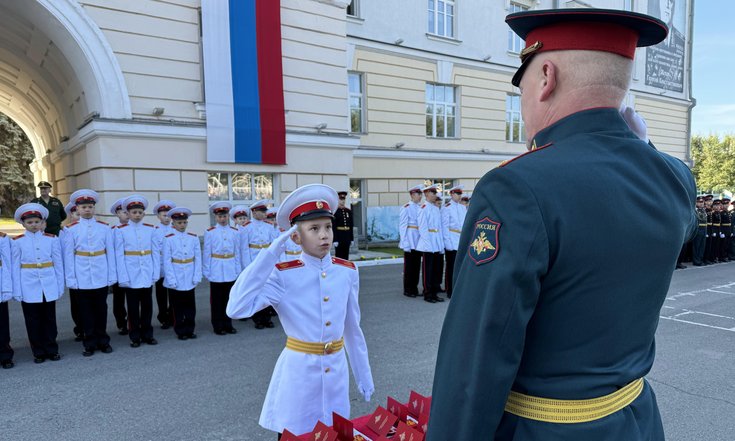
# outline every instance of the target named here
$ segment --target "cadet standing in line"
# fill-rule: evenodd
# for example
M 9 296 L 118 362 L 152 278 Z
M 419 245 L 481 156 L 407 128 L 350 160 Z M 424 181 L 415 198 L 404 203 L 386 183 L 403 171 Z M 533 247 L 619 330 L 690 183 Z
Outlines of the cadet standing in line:
M 445 251 L 446 268 L 445 277 L 445 286 L 448 299 L 452 297 L 452 279 L 455 259 L 457 254 L 459 240 L 466 213 L 466 208 L 460 202 L 464 188 L 461 184 L 448 190 L 451 199 L 441 211 L 442 217 L 443 236 Z
M 169 211 L 169 216 L 173 224 L 174 232 L 165 236 L 163 244 L 164 277 L 164 284 L 169 290 L 171 309 L 174 317 L 173 326 L 179 340 L 196 339 L 195 328 L 196 308 L 195 289 L 202 279 L 202 257 L 200 243 L 196 234 L 187 232 L 188 220 L 192 213 L 188 208 L 176 207 Z
M 728 211 L 730 204 L 730 199 L 725 197 L 721 199 L 721 207 L 722 205 L 721 218 L 720 241 L 719 260 L 722 262 L 730 262 L 729 253 L 732 230 L 732 217 L 731 212 Z
M 248 249 L 250 253 L 250 260 L 254 261 L 257 256 L 260 252 L 268 247 L 277 235 L 277 233 L 273 226 L 265 222 L 267 215 L 268 205 L 272 202 L 269 200 L 260 200 L 251 205 L 250 209 L 252 218 L 250 224 L 246 227 L 248 230 Z M 276 325 L 272 322 L 270 311 L 267 309 L 256 312 L 252 318 L 256 329 L 272 328 Z
M 128 329 L 125 293 L 124 289 L 120 287 L 118 281 L 112 285 L 111 289 L 113 297 L 113 315 L 115 319 L 119 335 L 128 335 Z M 112 226 L 113 234 L 113 242 L 114 244 L 115 230 L 120 226 L 128 223 L 129 219 L 127 212 L 123 208 L 124 197 L 116 201 L 110 208 L 110 213 L 117 216 L 119 222 L 118 225 Z M 117 263 L 115 265 L 117 269 Z
M 163 283 L 164 274 L 163 267 L 163 261 L 161 260 L 160 278 L 155 285 L 155 294 L 158 308 L 157 319 L 164 330 L 170 328 L 173 323 L 173 315 L 170 309 L 169 295 L 168 290 Z M 159 220 L 159 225 L 155 226 L 154 238 L 158 243 L 159 249 L 162 251 L 163 238 L 174 231 L 168 212 L 172 209 L 176 207 L 176 203 L 169 200 L 161 200 L 153 207 L 153 212 Z
M 422 253 L 422 271 L 424 300 L 430 303 L 442 302 L 445 300 L 438 296 L 442 275 L 438 268 L 444 249 L 442 234 L 441 214 L 436 204 L 437 198 L 437 187 L 435 184 L 422 189 L 426 202 L 421 207 L 418 216 L 419 237 L 416 249 Z
M 70 287 L 68 287 L 70 304 L 70 309 L 72 320 L 74 324 L 73 333 L 75 337 L 74 341 L 79 342 L 83 341 L 83 327 L 82 320 L 79 308 L 78 290 Z M 62 228 L 59 233 L 59 237 L 63 255 L 64 252 L 64 238 L 67 228 L 79 220 L 79 217 L 76 206 L 71 200 L 65 207 L 67 225 Z
M 64 293 L 64 278 L 61 248 L 58 237 L 42 230 L 43 222 L 48 217 L 48 210 L 38 203 L 27 203 L 18 208 L 15 213 L 15 220 L 24 226 L 26 233 L 16 236 L 11 243 L 11 254 L 13 289 L 15 298 L 21 302 L 27 331 L 35 363 L 42 363 L 47 360 L 56 361 L 61 359 L 57 342 L 56 302 Z
M 204 247 L 202 260 L 203 266 L 203 274 L 210 282 L 211 321 L 214 333 L 218 335 L 234 334 L 238 331 L 232 326 L 232 320 L 226 315 L 226 308 L 231 288 L 241 271 L 240 244 L 241 238 L 237 228 L 229 226 L 229 214 L 232 204 L 222 201 L 211 204 L 210 211 L 215 217 L 215 225 L 207 229 L 204 235 Z
M 108 290 L 117 280 L 113 231 L 108 224 L 95 218 L 95 208 L 99 198 L 97 193 L 88 189 L 80 189 L 71 194 L 71 200 L 76 206 L 81 219 L 66 227 L 62 244 L 66 285 L 77 292 L 81 321 L 83 326 L 83 355 L 87 357 L 92 356 L 96 350 L 106 353 L 111 353 L 110 338 L 106 331 L 108 309 L 107 300 Z
M 650 146 L 644 121 L 630 108 L 620 109 L 631 84 L 636 47 L 656 45 L 667 36 L 666 24 L 652 17 L 627 11 L 585 8 L 538 10 L 510 14 L 505 21 L 525 43 L 521 65 L 511 82 L 520 89 L 528 152 L 487 173 L 476 186 L 459 247 L 453 297 L 447 311 L 439 347 L 426 441 L 468 441 L 478 439 L 540 441 L 663 441 L 665 437 L 655 395 L 645 378 L 655 359 L 655 333 L 681 246 L 692 237 L 698 225 L 694 210 L 696 184 L 686 164 Z M 651 200 L 660 203 L 666 215 L 650 208 Z M 611 203 L 599 204 L 600 194 L 611 195 Z
M 250 231 L 246 227 L 250 224 L 249 215 L 249 209 L 244 205 L 235 205 L 230 211 L 230 216 L 233 221 L 238 232 L 239 240 L 239 251 L 241 266 L 241 271 L 250 264 L 250 254 L 248 246 L 249 242 L 248 236 Z
M 704 196 L 698 196 L 696 200 L 696 213 L 698 224 L 697 234 L 693 240 L 693 266 L 704 266 L 704 258 L 705 244 L 707 232 L 707 214 L 704 207 Z
M 31 203 L 38 203 L 48 210 L 48 219 L 45 220 L 45 232 L 53 235 L 58 236 L 61 229 L 61 224 L 66 218 L 66 214 L 63 203 L 57 198 L 49 195 L 52 187 L 50 183 L 46 181 L 40 181 L 37 185 L 41 195 L 31 200 Z
M 13 288 L 11 272 L 12 263 L 11 260 L 10 239 L 4 232 L 0 232 L 0 366 L 4 369 L 9 369 L 14 367 L 13 357 L 15 353 L 10 345 L 10 334 L 9 323 L 8 302 L 13 299 Z
M 411 201 L 403 206 L 400 211 L 399 222 L 399 235 L 400 239 L 399 246 L 404 252 L 403 287 L 403 294 L 408 297 L 417 297 L 422 254 L 417 248 L 419 236 L 418 221 L 418 215 L 421 208 L 422 192 L 423 186 L 419 185 L 409 188 L 409 193 Z
M 143 342 L 149 345 L 157 345 L 157 340 L 153 337 L 152 316 L 152 286 L 159 279 L 160 267 L 160 253 L 157 242 L 153 239 L 154 226 L 143 221 L 148 203 L 147 199 L 140 195 L 133 195 L 126 198 L 123 202 L 123 207 L 129 215 L 129 222 L 118 226 L 115 230 L 115 247 L 118 282 L 125 292 L 127 298 L 130 347 L 137 348 Z
M 711 254 L 713 263 L 721 263 L 720 258 L 721 229 L 721 221 L 722 205 L 720 199 L 714 199 L 713 202 L 712 225 L 712 245 Z
M 705 206 L 705 210 L 707 214 L 707 231 L 705 243 L 705 250 L 704 265 L 709 265 L 714 263 L 712 255 L 713 233 L 713 195 L 709 194 L 704 196 Z
M 346 207 L 346 203 L 347 191 L 338 191 L 339 205 L 334 215 L 334 233 L 335 255 L 339 258 L 349 260 L 349 251 L 351 244 L 354 239 L 353 232 L 354 223 L 351 209 Z
M 730 245 L 728 251 L 728 256 L 731 261 L 735 260 L 735 211 L 731 210 L 733 209 L 735 204 L 735 201 L 730 202 L 730 212 L 729 210 L 731 226 L 730 231 Z

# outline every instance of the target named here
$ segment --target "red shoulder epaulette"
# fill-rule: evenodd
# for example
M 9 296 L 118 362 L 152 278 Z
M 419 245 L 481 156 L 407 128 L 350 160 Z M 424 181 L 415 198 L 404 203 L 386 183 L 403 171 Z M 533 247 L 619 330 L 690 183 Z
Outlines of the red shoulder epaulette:
M 300 260 L 293 260 L 291 261 L 279 263 L 275 265 L 278 270 L 281 271 L 300 267 L 304 266 L 304 262 Z
M 108 223 L 103 221 L 97 220 L 98 223 L 108 226 L 109 225 Z
M 129 225 L 128 223 L 124 223 L 126 224 L 121 224 L 117 225 L 117 228 L 121 228 L 125 227 Z
M 332 257 L 332 263 L 335 264 L 343 266 L 354 270 L 356 267 L 354 263 L 350 261 L 335 257 Z
M 44 236 L 49 237 L 55 238 L 58 236 L 52 235 L 54 234 L 44 233 Z
M 452 203 L 448 202 L 445 204 L 445 207 L 449 207 L 451 204 Z
M 158 226 L 153 227 L 156 229 L 157 229 L 161 228 Z
M 24 237 L 24 234 L 20 234 L 20 235 L 13 237 L 13 240 L 16 240 L 20 238 Z
M 404 206 L 404 208 L 408 208 L 410 204 L 408 203 L 407 202 Z
M 166 238 L 171 237 L 175 235 L 174 233 L 171 233 L 165 236 Z
M 206 230 L 209 231 L 213 230 L 217 227 L 214 226 L 210 227 Z
M 197 235 L 193 233 L 189 232 L 186 233 L 191 236 L 197 237 Z
M 72 227 L 78 224 L 79 222 L 80 221 L 76 221 L 74 222 L 73 222 L 67 225 L 67 229 L 68 228 Z
M 236 231 L 240 231 L 238 229 L 234 227 L 229 227 L 232 229 Z
M 245 227 L 251 223 L 250 219 L 249 221 L 248 219 L 243 226 L 244 227 Z
M 519 155 L 509 160 L 504 161 L 497 167 L 502 167 L 506 166 L 516 160 L 520 158 L 548 147 L 554 144 L 550 142 L 540 147 L 538 147 L 532 150 L 530 150 Z
M 143 223 L 144 226 L 150 227 L 154 228 L 154 225 L 146 223 Z
M 421 209 L 424 209 L 426 206 L 426 204 L 422 204 L 421 207 Z

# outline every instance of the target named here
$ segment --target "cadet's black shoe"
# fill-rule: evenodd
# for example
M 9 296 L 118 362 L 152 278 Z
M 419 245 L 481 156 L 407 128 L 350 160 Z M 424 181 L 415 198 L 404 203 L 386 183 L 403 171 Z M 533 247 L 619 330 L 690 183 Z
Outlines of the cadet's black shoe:
M 189 337 L 186 335 L 178 335 L 177 339 L 178 338 L 180 340 L 187 340 Z
M 142 341 L 147 344 L 150 345 L 157 345 L 158 343 L 156 339 L 155 338 L 151 338 L 149 339 L 143 339 Z
M 82 354 L 85 357 L 89 357 L 93 355 L 94 355 L 94 349 L 85 349 Z
M 0 362 L 1 367 L 4 369 L 10 369 L 14 367 L 14 362 L 11 360 L 8 360 Z
M 191 339 L 196 339 L 197 337 L 197 335 L 193 333 L 189 334 L 188 333 L 188 338 Z
M 271 321 L 270 321 L 265 324 L 265 327 L 270 328 L 274 328 L 275 326 L 275 324 Z
M 129 330 L 126 328 L 119 328 L 119 335 L 127 335 L 129 334 Z
M 227 333 L 226 331 L 222 330 L 216 330 L 213 332 L 217 335 L 226 335 Z
M 141 344 L 140 341 L 134 340 L 136 341 L 131 341 L 130 345 L 132 348 L 136 348 L 140 347 Z
M 237 333 L 237 329 L 233 328 L 230 328 L 225 331 L 230 334 L 235 334 Z
M 264 326 L 262 323 L 259 323 L 255 324 L 255 329 L 261 330 L 265 328 L 265 324 Z
M 58 361 L 61 359 L 61 355 L 57 353 L 50 355 L 47 358 L 52 361 Z
M 100 351 L 106 354 L 113 352 L 113 348 L 108 344 L 100 349 Z
M 436 300 L 432 297 L 424 297 L 424 301 L 431 303 L 436 303 Z
M 33 361 L 35 362 L 33 363 L 39 364 L 43 363 L 45 360 L 45 358 L 43 357 L 34 357 Z
M 435 302 L 444 302 L 444 299 L 443 298 L 438 296 L 434 296 L 433 298 Z
M 417 297 L 417 294 L 415 294 L 404 292 L 403 295 L 408 297 L 413 298 Z

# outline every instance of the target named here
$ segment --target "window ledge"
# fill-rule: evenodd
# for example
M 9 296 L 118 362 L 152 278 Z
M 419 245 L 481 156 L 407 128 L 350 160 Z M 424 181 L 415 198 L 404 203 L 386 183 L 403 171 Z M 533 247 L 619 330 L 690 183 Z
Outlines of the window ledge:
M 426 32 L 426 37 L 430 40 L 459 45 L 463 42 L 462 41 L 458 39 L 450 37 L 446 37 L 436 34 Z
M 451 140 L 453 141 L 460 140 L 463 138 L 459 137 L 436 137 L 426 136 L 426 139 L 433 140 Z
M 360 25 L 364 24 L 365 20 L 364 19 L 357 16 L 346 15 L 346 19 L 348 22 Z

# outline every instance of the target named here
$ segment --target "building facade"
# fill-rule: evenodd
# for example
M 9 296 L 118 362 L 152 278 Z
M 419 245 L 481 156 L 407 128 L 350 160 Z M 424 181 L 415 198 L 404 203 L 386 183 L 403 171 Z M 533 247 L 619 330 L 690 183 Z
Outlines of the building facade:
M 528 9 L 595 7 L 632 10 L 657 16 L 673 25 L 670 38 L 654 48 L 639 49 L 629 101 L 647 120 L 651 138 L 658 148 L 689 162 L 690 118 L 694 103 L 690 86 L 692 5 L 690 0 L 603 0 L 583 1 L 543 0 L 280 0 L 281 38 L 286 149 L 286 165 L 207 162 L 207 111 L 201 2 L 225 0 L 42 0 L 24 1 L 0 0 L 0 110 L 16 120 L 32 141 L 37 159 L 31 164 L 36 180 L 49 180 L 62 200 L 80 186 L 99 190 L 104 206 L 133 191 L 152 199 L 171 199 L 194 210 L 192 229 L 200 233 L 209 223 L 208 204 L 219 199 L 245 204 L 264 197 L 279 201 L 298 186 L 322 182 L 340 190 L 350 189 L 359 234 L 373 241 L 395 240 L 398 210 L 412 185 L 432 181 L 446 186 L 462 184 L 470 194 L 480 177 L 503 161 L 526 150 L 520 110 L 519 91 L 510 84 L 523 43 L 503 22 L 507 13 Z

